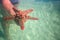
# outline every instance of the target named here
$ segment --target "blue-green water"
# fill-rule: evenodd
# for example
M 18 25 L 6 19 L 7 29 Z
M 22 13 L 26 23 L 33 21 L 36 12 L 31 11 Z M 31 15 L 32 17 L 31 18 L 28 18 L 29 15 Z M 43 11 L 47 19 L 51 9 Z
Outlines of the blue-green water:
M 32 20 L 28 20 L 25 24 L 25 29 L 23 32 L 18 25 L 17 26 L 13 20 L 6 22 L 2 19 L 3 16 L 2 15 L 3 13 L 5 17 L 6 15 L 5 14 L 6 10 L 5 12 L 1 6 L 0 7 L 0 21 L 1 19 L 0 24 L 0 40 L 6 40 L 4 39 L 9 40 L 60 40 L 60 6 L 59 1 L 49 2 L 37 2 L 33 0 L 28 1 L 30 0 L 21 0 L 20 5 L 19 3 L 18 9 L 25 10 L 32 8 L 35 10 L 30 14 L 28 15 L 39 18 L 39 20 L 34 20 L 36 21 Z M 4 25 L 4 23 L 6 24 L 10 24 L 8 26 Z

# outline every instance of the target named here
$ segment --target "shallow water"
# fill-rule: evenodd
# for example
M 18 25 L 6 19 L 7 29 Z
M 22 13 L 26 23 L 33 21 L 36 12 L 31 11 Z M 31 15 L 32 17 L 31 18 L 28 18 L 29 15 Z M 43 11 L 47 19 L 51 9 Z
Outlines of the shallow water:
M 39 18 L 39 20 L 36 20 L 34 21 L 34 20 L 29 20 L 25 23 L 25 30 L 23 32 L 18 25 L 16 25 L 16 23 L 14 21 L 11 20 L 11 21 L 8 22 L 9 25 L 8 25 L 9 27 L 5 26 L 3 27 L 1 25 L 4 20 L 2 21 L 2 17 L 0 17 L 1 21 L 0 21 L 0 40 L 5 40 L 5 37 L 7 38 L 7 40 L 10 38 L 10 40 L 60 40 L 60 4 L 59 3 L 60 1 L 53 1 L 53 2 L 43 2 L 41 1 L 41 2 L 39 2 L 37 1 L 37 2 L 33 0 L 31 0 L 29 1 L 29 0 L 23 0 L 23 1 L 21 0 L 20 4 L 19 4 L 18 9 L 21 9 L 21 10 L 26 10 L 30 8 L 33 8 L 34 10 L 31 14 L 28 15 Z M 0 10 L 0 14 L 5 12 L 3 12 L 3 10 L 2 11 Z M 4 23 L 7 23 L 7 22 L 4 22 Z M 6 36 L 7 34 L 8 36 Z M 0 15 L 0 16 L 2 16 Z M 6 30 L 4 31 L 4 30 Z M 5 35 L 5 37 L 4 36 Z M 5 16 L 5 15 L 4 15 Z

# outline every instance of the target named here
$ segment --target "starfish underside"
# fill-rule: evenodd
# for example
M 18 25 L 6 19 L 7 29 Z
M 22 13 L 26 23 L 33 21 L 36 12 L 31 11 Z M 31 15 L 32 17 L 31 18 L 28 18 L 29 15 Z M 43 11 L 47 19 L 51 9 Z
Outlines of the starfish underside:
M 25 22 L 29 19 L 34 20 L 38 20 L 38 18 L 35 18 L 27 15 L 34 10 L 30 9 L 29 10 L 21 11 L 22 10 L 17 11 L 15 16 L 10 16 L 4 17 L 4 20 L 17 20 L 17 21 L 19 24 L 21 28 L 21 30 L 24 30 L 24 22 Z

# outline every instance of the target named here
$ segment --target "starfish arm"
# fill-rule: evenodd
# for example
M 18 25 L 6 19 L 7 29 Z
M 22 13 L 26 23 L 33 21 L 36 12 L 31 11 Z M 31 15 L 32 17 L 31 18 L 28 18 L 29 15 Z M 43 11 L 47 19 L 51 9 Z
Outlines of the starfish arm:
M 24 23 L 22 19 L 20 22 L 19 20 L 19 23 L 22 31 L 23 29 L 24 31 Z
M 38 20 L 38 18 L 27 16 L 27 19 L 36 20 Z
M 25 10 L 24 13 L 26 15 L 34 10 L 32 9 L 27 9 L 29 10 Z
M 3 17 L 4 20 L 11 20 L 15 18 L 12 16 L 6 16 L 8 17 Z
M 24 21 L 25 22 L 29 19 L 25 18 Z

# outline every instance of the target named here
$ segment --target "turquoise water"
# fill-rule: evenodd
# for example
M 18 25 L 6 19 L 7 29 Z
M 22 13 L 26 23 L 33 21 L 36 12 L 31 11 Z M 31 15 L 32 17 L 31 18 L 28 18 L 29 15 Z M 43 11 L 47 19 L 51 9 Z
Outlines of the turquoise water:
M 37 2 L 33 0 L 28 1 L 30 0 L 22 0 L 24 1 L 21 0 L 21 1 L 18 7 L 17 8 L 22 10 L 26 10 L 32 8 L 35 10 L 30 14 L 28 15 L 39 18 L 39 20 L 34 20 L 36 21 L 32 20 L 28 20 L 25 24 L 25 29 L 23 32 L 17 24 L 16 26 L 16 24 L 13 20 L 5 22 L 2 18 L 2 17 L 7 15 L 5 15 L 6 10 L 5 12 L 1 6 L 0 12 L 1 16 L 0 14 L 0 40 L 6 40 L 4 39 L 9 40 L 60 40 L 60 6 L 59 1 L 49 2 Z M 6 24 L 8 25 L 3 25 Z M 3 16 L 2 15 L 3 12 Z M 6 14 L 7 14 L 7 13 L 6 12 Z

